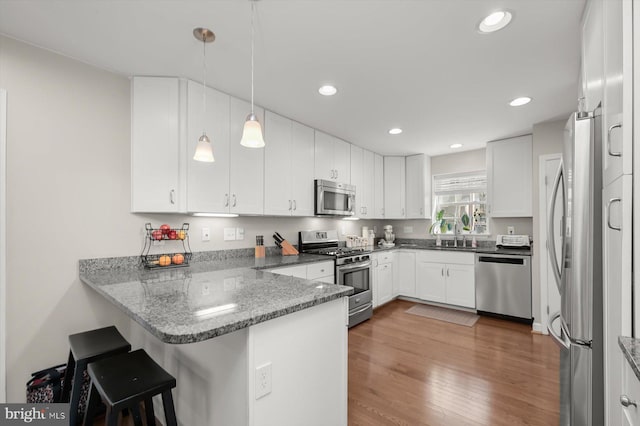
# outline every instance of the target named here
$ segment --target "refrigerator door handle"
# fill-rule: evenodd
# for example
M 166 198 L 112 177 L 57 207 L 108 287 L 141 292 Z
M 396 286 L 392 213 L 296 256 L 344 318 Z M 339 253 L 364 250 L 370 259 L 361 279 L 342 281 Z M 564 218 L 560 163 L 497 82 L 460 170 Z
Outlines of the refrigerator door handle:
M 547 220 L 547 244 L 551 267 L 558 289 L 562 295 L 561 285 L 562 281 L 562 273 L 561 268 L 557 261 L 557 255 L 555 243 L 554 221 L 553 221 L 555 212 L 556 202 L 556 198 L 561 182 L 562 184 L 563 170 L 562 162 L 559 167 L 558 172 L 554 181 L 551 199 L 551 203 L 549 208 Z M 561 262 L 564 262 L 564 231 L 562 234 L 562 245 Z M 563 187 L 563 200 L 565 195 Z
M 570 341 L 565 341 L 561 335 L 556 334 L 553 328 L 553 323 L 560 318 L 561 314 L 560 312 L 557 312 L 552 315 L 549 318 L 547 326 L 550 335 L 561 348 L 570 349 Z M 562 335 L 562 329 L 560 333 Z

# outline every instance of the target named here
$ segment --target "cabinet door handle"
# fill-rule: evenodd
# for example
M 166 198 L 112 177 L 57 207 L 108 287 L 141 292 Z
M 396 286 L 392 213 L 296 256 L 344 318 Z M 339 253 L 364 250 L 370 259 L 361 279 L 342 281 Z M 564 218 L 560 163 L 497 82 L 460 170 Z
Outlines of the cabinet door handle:
M 402 208 L 402 213 L 401 214 L 404 218 L 405 214 L 405 210 L 406 209 Z
M 631 405 L 636 407 L 637 409 L 637 403 L 633 400 L 632 400 L 626 395 L 621 395 L 620 398 L 620 402 L 624 407 L 628 407 Z
M 225 207 L 228 207 L 229 205 L 229 194 L 225 194 Z
M 442 268 L 441 271 L 441 276 L 445 277 L 444 276 L 444 268 Z
M 235 207 L 236 207 L 237 202 L 236 195 L 237 194 L 233 194 L 233 202 L 232 206 Z
M 449 274 L 449 270 L 447 267 L 447 274 L 446 272 L 447 277 L 451 276 Z
M 169 194 L 170 195 L 169 199 L 170 197 L 170 202 L 171 204 L 175 204 L 175 198 L 174 200 L 175 191 L 176 190 L 172 189 Z
M 337 180 L 339 176 L 339 172 L 336 168 L 336 178 Z
M 293 200 L 293 209 L 294 211 L 297 210 L 297 205 L 296 200 Z
M 422 208 L 420 208 L 420 215 L 422 216 L 424 213 L 424 209 Z
M 292 211 L 292 200 L 288 200 L 289 204 L 289 209 L 287 210 Z
M 364 207 L 364 214 L 367 215 L 368 214 L 367 211 L 368 211 L 367 207 Z
M 619 227 L 613 226 L 611 222 L 611 213 L 610 208 L 613 203 L 621 203 L 623 199 L 619 198 L 613 198 L 608 201 L 606 206 L 607 216 L 607 225 L 610 229 L 618 231 L 621 231 L 621 226 Z
M 611 151 L 611 134 L 613 130 L 613 129 L 622 127 L 622 123 L 618 123 L 613 125 L 612 125 L 608 128 L 607 133 L 607 151 L 610 156 L 617 157 L 621 157 L 623 153 L 619 152 L 615 152 Z

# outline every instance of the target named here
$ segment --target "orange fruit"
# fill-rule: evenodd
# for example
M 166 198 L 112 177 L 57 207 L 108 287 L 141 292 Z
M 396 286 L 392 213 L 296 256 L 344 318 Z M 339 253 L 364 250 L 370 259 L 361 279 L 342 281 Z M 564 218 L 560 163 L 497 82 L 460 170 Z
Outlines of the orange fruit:
M 163 255 L 159 258 L 159 262 L 160 266 L 167 266 L 171 264 L 171 258 L 167 255 Z
M 179 230 L 177 233 L 177 239 L 182 240 L 184 240 L 186 237 L 186 232 L 183 230 Z
M 179 265 L 183 263 L 184 259 L 184 257 L 182 254 L 178 253 L 173 256 L 172 259 L 173 264 Z

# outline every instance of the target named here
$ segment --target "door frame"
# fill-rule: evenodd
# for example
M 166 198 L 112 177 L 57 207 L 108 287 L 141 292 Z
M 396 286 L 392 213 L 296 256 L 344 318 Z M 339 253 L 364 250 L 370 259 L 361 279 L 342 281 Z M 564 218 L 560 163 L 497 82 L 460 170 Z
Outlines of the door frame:
M 6 211 L 6 182 L 7 172 L 6 168 L 7 164 L 6 158 L 7 132 L 7 91 L 0 88 L 0 403 L 6 403 L 6 308 L 6 257 Z
M 538 245 L 540 251 L 539 260 L 540 305 L 540 322 L 534 325 L 538 332 L 544 334 L 548 334 L 547 326 L 549 315 L 546 308 L 548 306 L 547 277 L 548 268 L 547 243 L 547 226 L 548 222 L 547 218 L 546 185 L 545 181 L 546 163 L 547 161 L 563 159 L 561 153 L 549 154 L 539 156 L 539 180 L 538 184 L 539 190 L 539 217 L 540 219 L 538 241 L 540 242 Z

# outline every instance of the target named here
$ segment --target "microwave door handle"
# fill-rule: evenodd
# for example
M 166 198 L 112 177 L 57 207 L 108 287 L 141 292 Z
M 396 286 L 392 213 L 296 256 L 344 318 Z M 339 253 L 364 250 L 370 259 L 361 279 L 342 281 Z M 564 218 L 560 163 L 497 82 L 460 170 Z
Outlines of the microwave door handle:
M 555 244 L 554 218 L 556 203 L 556 198 L 560 184 L 561 184 L 563 175 L 562 167 L 562 163 L 561 163 L 556 176 L 551 196 L 551 203 L 548 211 L 547 224 L 547 242 L 549 258 L 551 263 L 551 267 L 556 283 L 557 287 L 561 294 L 562 273 L 557 261 L 557 254 Z M 562 232 L 562 257 L 561 262 L 564 262 L 564 232 Z M 563 196 L 564 194 L 564 187 L 563 189 Z
M 347 210 L 351 213 L 353 213 L 353 208 L 355 196 L 353 195 L 349 195 L 348 198 L 348 203 Z

